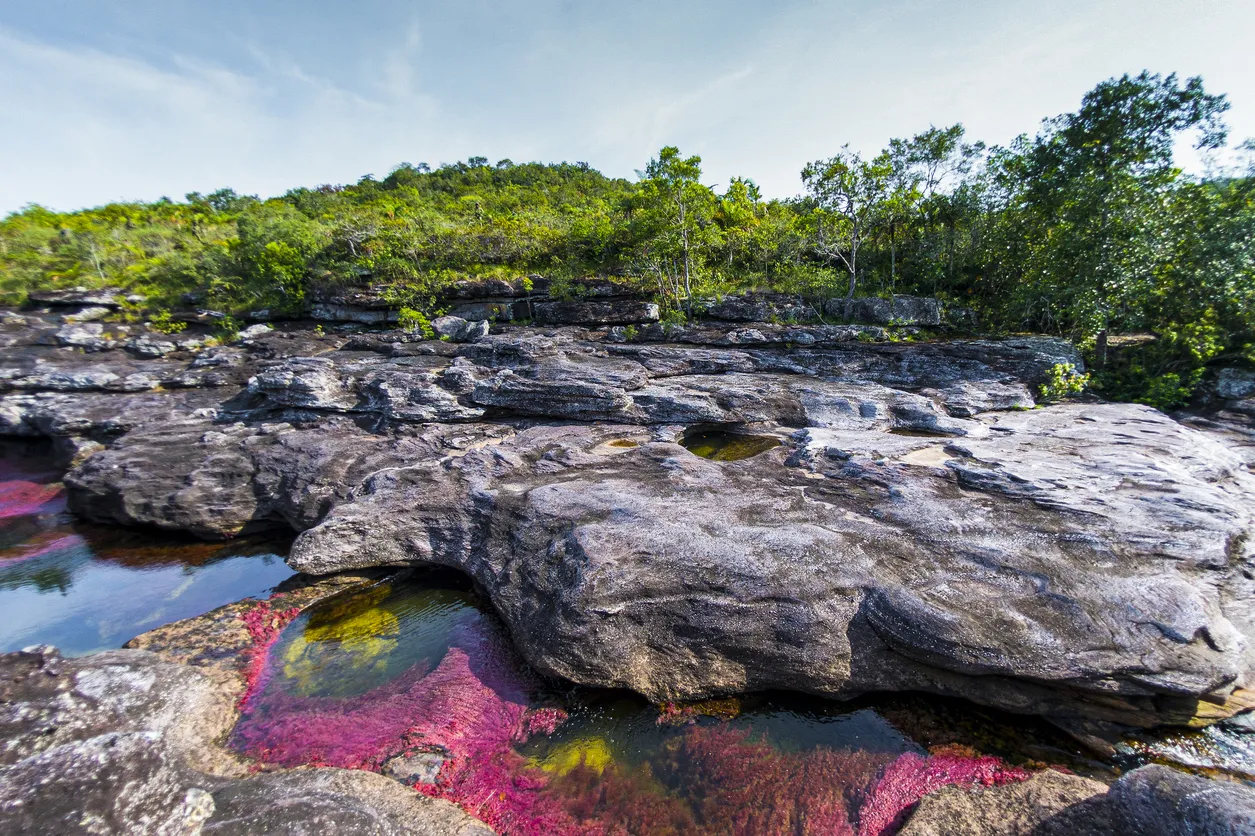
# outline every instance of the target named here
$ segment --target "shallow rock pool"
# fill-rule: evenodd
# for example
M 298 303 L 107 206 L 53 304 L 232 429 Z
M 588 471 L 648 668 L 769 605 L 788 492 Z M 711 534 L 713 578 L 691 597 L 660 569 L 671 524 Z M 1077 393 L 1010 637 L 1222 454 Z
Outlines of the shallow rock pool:
M 0 614 L 0 653 L 36 644 L 53 644 L 70 656 L 119 647 L 139 633 L 178 620 L 195 616 L 246 597 L 264 596 L 293 573 L 283 561 L 281 545 L 262 542 L 210 544 L 76 523 L 65 512 L 65 494 L 44 450 L 27 444 L 0 444 Z
M 243 713 L 230 742 L 237 751 L 276 766 L 322 765 L 382 771 L 430 795 L 447 798 L 506 833 L 673 833 L 678 834 L 889 833 L 901 814 L 923 794 L 944 785 L 990 785 L 1022 780 L 1030 768 L 1051 762 L 1098 774 L 1104 770 L 1049 728 L 941 700 L 907 697 L 875 702 L 836 703 L 778 693 L 658 707 L 627 693 L 579 688 L 559 690 L 527 670 L 489 609 L 458 576 L 419 571 L 406 579 L 330 598 L 301 613 L 279 634 L 243 702 Z

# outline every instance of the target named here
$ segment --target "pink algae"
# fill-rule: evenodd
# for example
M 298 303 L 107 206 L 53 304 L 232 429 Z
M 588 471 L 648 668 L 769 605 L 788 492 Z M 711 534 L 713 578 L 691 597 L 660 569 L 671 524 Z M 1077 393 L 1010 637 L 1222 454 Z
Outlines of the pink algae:
M 255 695 L 263 689 L 269 677 L 268 653 L 270 649 L 278 639 L 284 627 L 299 615 L 301 608 L 275 609 L 270 601 L 279 600 L 282 595 L 275 595 L 268 601 L 259 601 L 242 614 L 241 618 L 250 637 L 250 646 L 243 652 L 247 665 L 245 675 L 246 686 L 238 704 L 241 710 L 245 710 Z
M 36 559 L 54 553 L 81 547 L 85 545 L 85 541 L 77 535 L 70 534 L 56 536 L 44 535 L 34 538 L 17 549 L 8 551 L 10 553 L 0 555 L 0 565 L 9 566 L 22 562 Z
M 876 836 L 896 832 L 906 815 L 922 797 L 946 786 L 999 786 L 1026 780 L 1031 774 L 1025 770 L 1007 766 L 996 757 L 974 757 L 958 754 L 940 753 L 929 757 L 908 753 L 895 760 L 885 771 L 860 811 L 858 836 Z
M 435 783 L 415 785 L 417 791 L 452 801 L 506 836 L 624 836 L 647 833 L 668 836 L 822 834 L 826 836 L 883 836 L 896 832 L 907 812 L 925 795 L 949 784 L 990 786 L 1026 779 L 1028 772 L 1007 767 L 996 758 L 943 753 L 932 756 L 818 749 L 785 753 L 745 729 L 722 724 L 692 724 L 666 742 L 648 763 L 633 767 L 613 761 L 599 770 L 582 762 L 565 773 L 546 772 L 529 763 L 515 748 L 530 736 L 554 733 L 567 718 L 562 709 L 528 707 L 537 685 L 518 663 L 508 643 L 490 623 L 466 621 L 453 629 L 447 654 L 433 670 L 419 664 L 384 685 L 352 697 L 308 697 L 265 686 L 276 660 L 266 661 L 267 651 L 295 612 L 260 605 L 244 615 L 256 648 L 242 720 L 233 734 L 233 745 L 265 762 L 286 766 L 320 765 L 381 771 L 391 758 L 416 751 L 437 751 L 447 757 Z
M 9 519 L 17 517 L 48 513 L 57 513 L 65 509 L 64 490 L 60 483 L 43 484 L 24 480 L 0 481 L 0 519 Z

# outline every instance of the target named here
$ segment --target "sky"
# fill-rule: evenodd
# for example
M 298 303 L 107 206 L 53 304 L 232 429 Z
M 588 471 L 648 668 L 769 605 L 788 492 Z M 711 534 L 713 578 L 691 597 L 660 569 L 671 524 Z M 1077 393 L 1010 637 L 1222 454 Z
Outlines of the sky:
M 632 178 L 664 144 L 703 157 L 704 181 L 720 187 L 735 175 L 751 177 L 773 198 L 797 194 L 804 163 L 836 154 L 843 144 L 872 155 L 892 138 L 962 121 L 970 138 L 998 144 L 1036 129 L 1042 118 L 1076 109 L 1083 94 L 1102 79 L 1143 70 L 1203 77 L 1208 90 L 1229 96 L 1231 138 L 1255 137 L 1255 3 L 1250 0 L 795 0 L 466 0 L 443 4 L 426 0 L 126 0 L 42 0 L 0 4 L 0 215 L 35 202 L 58 210 L 228 188 L 268 197 L 298 187 L 384 176 L 401 162 L 439 164 L 481 155 L 492 161 L 584 161 L 611 175 Z

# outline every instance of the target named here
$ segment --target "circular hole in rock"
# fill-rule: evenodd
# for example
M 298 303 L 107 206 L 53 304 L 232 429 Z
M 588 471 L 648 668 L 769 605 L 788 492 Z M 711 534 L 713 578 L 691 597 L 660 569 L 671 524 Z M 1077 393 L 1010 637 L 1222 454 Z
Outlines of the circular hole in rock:
M 715 429 L 688 431 L 679 443 L 697 456 L 716 461 L 736 461 L 750 458 L 781 445 L 781 440 L 773 436 L 736 433 L 725 430 Z

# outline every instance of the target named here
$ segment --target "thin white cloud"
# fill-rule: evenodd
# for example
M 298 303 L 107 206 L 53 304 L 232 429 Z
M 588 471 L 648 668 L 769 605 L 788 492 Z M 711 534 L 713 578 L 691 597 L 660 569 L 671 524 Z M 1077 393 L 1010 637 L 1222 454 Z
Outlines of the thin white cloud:
M 213 65 L 185 55 L 172 55 L 167 67 L 94 49 L 70 50 L 34 41 L 0 28 L 0 76 L 16 81 L 0 88 L 0 111 L 20 115 L 16 129 L 7 131 L 0 160 L 0 213 L 33 201 L 61 209 L 125 199 L 147 199 L 224 186 L 271 195 L 299 185 L 353 180 L 370 171 L 382 173 L 398 162 L 432 149 L 451 158 L 461 155 L 458 132 L 446 123 L 436 130 L 437 102 L 414 91 L 412 78 L 376 97 L 368 97 L 304 70 L 296 62 L 271 54 L 254 75 Z M 402 43 L 412 50 L 415 39 L 407 32 Z
M 1084 91 L 1108 76 L 1142 69 L 1203 75 L 1210 89 L 1232 95 L 1234 138 L 1255 135 L 1255 84 L 1246 37 L 1255 26 L 1255 5 L 1248 0 L 885 0 L 783 0 L 765 5 L 736 0 L 654 0 L 612 5 L 550 0 L 509 3 L 469 0 L 455 8 L 429 0 L 371 0 L 360 7 L 314 2 L 318 14 L 228 3 L 170 9 L 159 27 L 151 14 L 121 35 L 99 14 L 99 32 L 78 26 L 81 48 L 44 17 L 41 30 L 0 29 L 0 109 L 7 121 L 0 138 L 0 213 L 34 200 L 60 208 L 226 187 L 270 195 L 300 185 L 353 181 L 367 172 L 382 175 L 400 161 L 450 162 L 473 155 L 522 160 L 585 160 L 611 175 L 631 177 L 665 143 L 702 156 L 708 182 L 725 183 L 734 175 L 753 177 L 770 196 L 796 193 L 801 166 L 848 143 L 868 153 L 933 124 L 966 123 L 971 137 L 998 143 L 1037 128 L 1040 119 L 1075 107 Z

